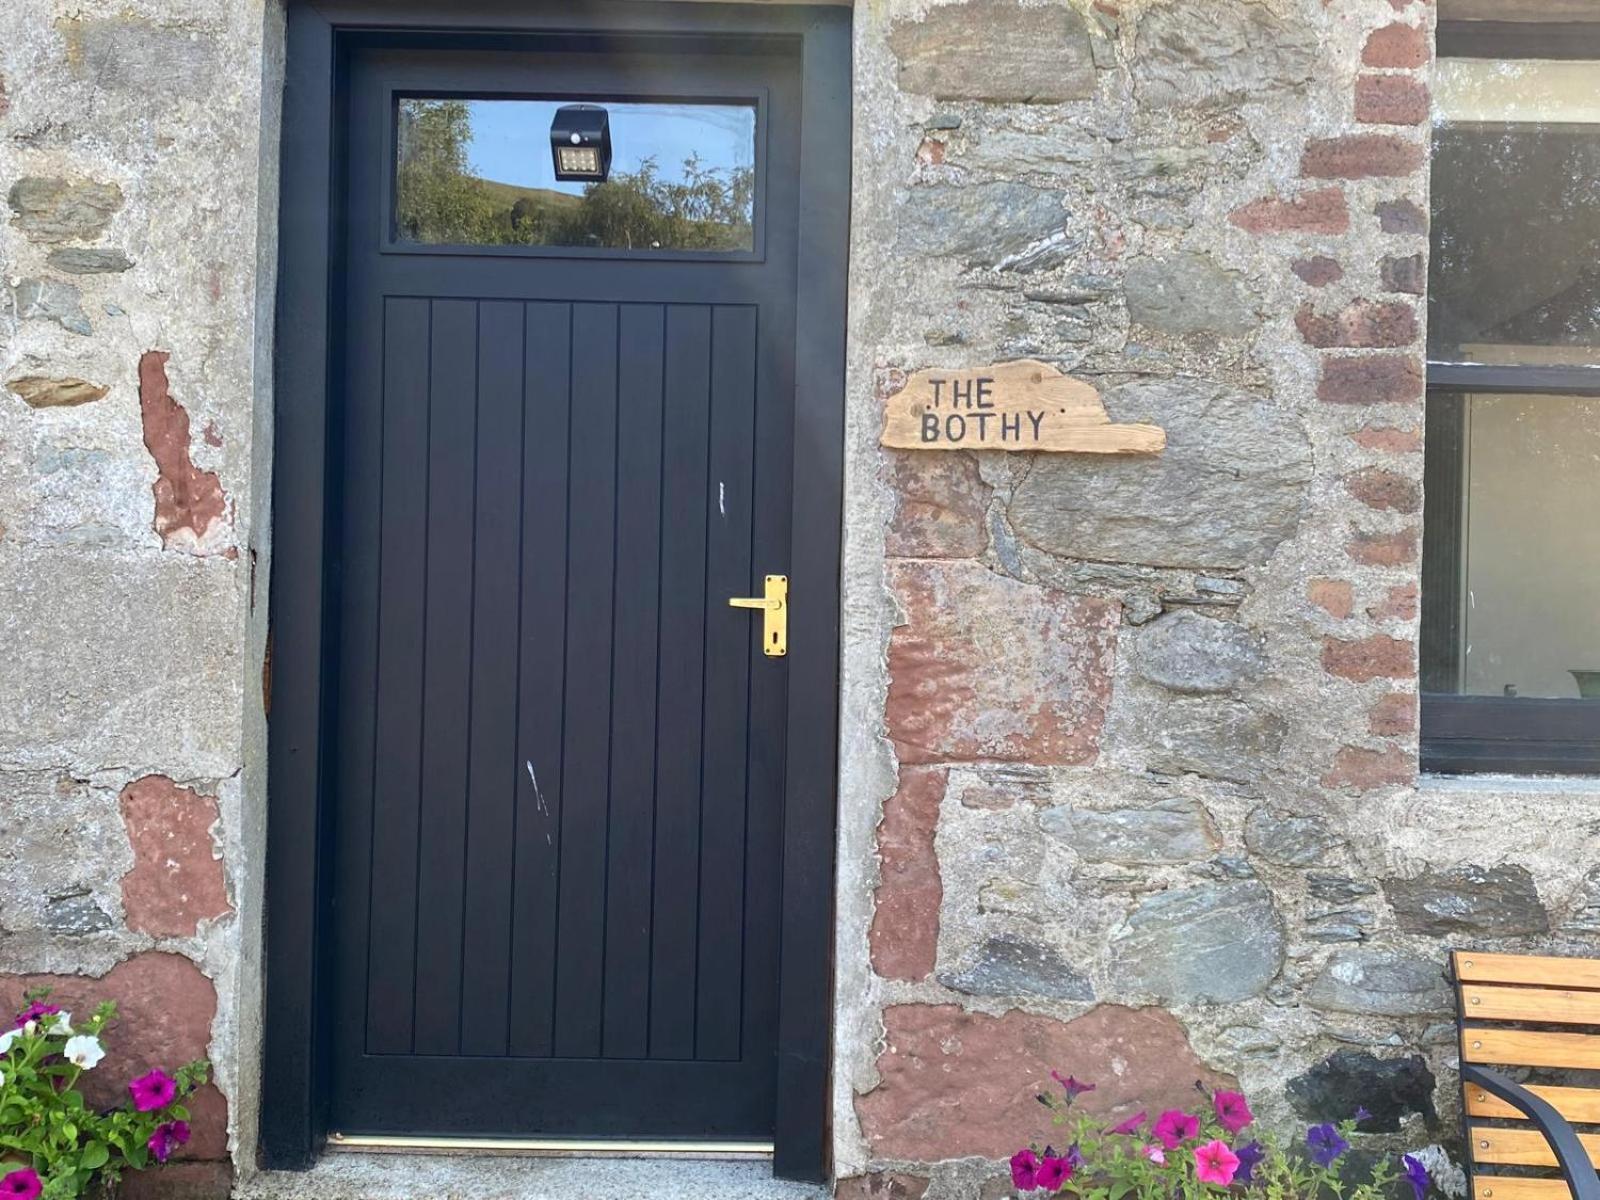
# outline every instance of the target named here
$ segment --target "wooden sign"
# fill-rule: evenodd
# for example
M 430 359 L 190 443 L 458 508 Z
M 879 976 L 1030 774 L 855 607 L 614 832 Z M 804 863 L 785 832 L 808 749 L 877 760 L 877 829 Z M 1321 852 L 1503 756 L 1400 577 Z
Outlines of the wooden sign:
M 903 388 L 887 398 L 881 445 L 897 449 L 1038 451 L 1107 454 L 1153 454 L 1165 449 L 1165 430 L 1150 424 L 1112 424 L 1095 386 L 1063 374 L 1053 366 L 1036 360 L 1020 360 L 984 368 L 961 370 L 927 369 L 912 375 Z

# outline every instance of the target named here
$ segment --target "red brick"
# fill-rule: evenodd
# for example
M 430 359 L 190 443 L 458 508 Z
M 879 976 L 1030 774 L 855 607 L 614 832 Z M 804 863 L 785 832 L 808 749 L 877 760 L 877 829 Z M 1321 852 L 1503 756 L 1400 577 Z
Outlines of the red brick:
M 1012 1009 L 997 1018 L 954 1006 L 896 1005 L 884 1010 L 885 1038 L 878 1062 L 879 1085 L 856 1099 L 857 1113 L 874 1159 L 908 1161 L 932 1161 L 972 1157 L 1002 1160 L 1050 1125 L 1035 1096 L 1051 1087 L 1050 1070 L 1059 1069 L 1098 1086 L 1078 1099 L 1078 1108 L 1094 1116 L 1119 1118 L 1143 1108 L 1153 1114 L 1168 1108 L 1191 1108 L 1197 1103 L 1195 1083 L 1211 1088 L 1232 1086 L 1228 1079 L 1207 1068 L 1190 1047 L 1181 1024 L 1164 1009 L 1102 1005 L 1070 1022 Z
M 1366 682 L 1377 678 L 1408 679 L 1416 675 L 1416 648 L 1413 641 L 1381 635 L 1374 635 L 1357 640 L 1346 640 L 1329 637 L 1323 639 L 1322 665 L 1326 673 L 1356 682 Z
M 1380 426 L 1364 428 L 1350 433 L 1351 439 L 1364 449 L 1377 452 L 1397 454 L 1409 454 L 1421 452 L 1423 448 L 1423 437 L 1419 430 Z
M 1381 600 L 1367 607 L 1367 615 L 1375 621 L 1411 621 L 1416 619 L 1419 611 L 1419 587 L 1415 582 L 1390 586 Z
M 1120 605 L 1103 599 L 1072 595 L 1002 577 L 976 564 L 952 560 L 896 560 L 890 566 L 891 586 L 906 620 L 891 635 L 886 723 L 901 763 L 990 760 L 1052 765 L 1084 765 L 1095 761 L 1109 701 Z
M 1429 221 L 1427 212 L 1408 199 L 1400 198 L 1381 202 L 1374 206 L 1374 213 L 1378 218 L 1382 232 L 1389 234 L 1423 236 L 1427 234 Z
M 124 908 L 129 929 L 154 936 L 194 936 L 201 920 L 218 918 L 229 911 L 223 872 L 210 830 L 219 817 L 216 799 L 179 786 L 165 776 L 147 776 L 126 785 L 118 800 L 135 861 L 121 882 Z
M 835 1200 L 921 1200 L 929 1185 L 929 1179 L 898 1173 L 874 1173 L 840 1179 L 836 1185 Z
M 1424 152 L 1421 143 L 1389 134 L 1352 134 L 1337 137 L 1312 140 L 1308 143 L 1301 160 L 1301 174 L 1309 178 L 1356 179 L 1405 176 L 1420 172 L 1424 163 Z
M 1382 284 L 1385 291 L 1418 295 L 1424 294 L 1426 290 L 1426 268 L 1424 256 L 1420 253 L 1406 256 L 1389 256 L 1382 259 L 1379 265 Z
M 896 511 L 888 529 L 886 552 L 892 557 L 933 558 L 969 558 L 982 554 L 988 543 L 984 520 L 991 489 L 980 479 L 976 457 L 967 453 L 924 454 L 891 452 L 885 471 L 896 498 Z
M 1421 361 L 1414 356 L 1397 354 L 1375 354 L 1360 356 L 1329 355 L 1324 357 L 1322 377 L 1318 387 L 1318 398 L 1324 402 L 1338 404 L 1363 404 L 1409 403 L 1423 399 L 1424 375 Z
M 1318 348 L 1390 348 L 1407 346 L 1417 339 L 1419 329 L 1412 306 L 1402 301 L 1375 302 L 1359 299 L 1335 313 L 1318 313 L 1310 303 L 1301 307 L 1296 317 L 1296 324 L 1306 342 Z
M 1356 531 L 1347 545 L 1347 553 L 1352 560 L 1362 565 L 1373 566 L 1396 566 L 1412 564 L 1416 561 L 1421 534 L 1417 528 L 1412 527 L 1395 533 L 1375 533 Z
M 944 769 L 902 766 L 898 789 L 886 802 L 877 833 L 880 875 L 869 939 L 873 969 L 885 979 L 922 980 L 934 970 L 943 892 L 939 865 L 935 851 L 935 836 L 947 781 Z
M 144 952 L 119 964 L 100 979 L 60 975 L 0 976 L 0 1011 L 18 1011 L 25 991 L 49 988 L 51 1001 L 81 1017 L 90 1014 L 104 1000 L 116 1001 L 120 1015 L 102 1034 L 107 1058 L 93 1071 L 83 1075 L 81 1087 L 87 1101 L 99 1108 L 114 1107 L 127 1098 L 127 1082 L 158 1067 L 170 1073 L 188 1062 L 208 1057 L 217 1000 L 214 986 L 188 958 L 165 952 Z M 205 1086 L 189 1099 L 193 1138 L 180 1154 L 187 1159 L 224 1159 L 227 1154 L 227 1102 L 213 1084 Z
M 1353 610 L 1353 590 L 1351 584 L 1346 581 L 1330 579 L 1312 579 L 1307 588 L 1307 597 L 1309 601 L 1338 619 L 1348 618 Z
M 1333 788 L 1347 787 L 1359 791 L 1367 791 L 1389 786 L 1409 786 L 1415 782 L 1417 771 L 1416 757 L 1409 751 L 1395 745 L 1377 750 L 1346 746 L 1340 749 L 1331 768 L 1322 778 L 1323 786 Z
M 1237 227 L 1256 234 L 1295 233 L 1339 234 L 1347 232 L 1350 226 L 1348 206 L 1343 190 L 1337 187 L 1327 187 L 1289 198 L 1267 197 L 1253 201 L 1233 211 L 1228 220 Z
M 1417 125 L 1428 119 L 1430 112 L 1429 89 L 1420 81 L 1409 76 L 1393 75 L 1363 75 L 1356 81 L 1354 114 L 1358 122 L 1370 124 Z
M 1368 38 L 1362 51 L 1362 63 L 1371 67 L 1395 69 L 1413 69 L 1425 65 L 1429 60 L 1428 32 L 1423 28 L 1395 22 L 1374 31 Z
M 1389 693 L 1379 698 L 1369 711 L 1369 728 L 1371 733 L 1377 736 L 1396 736 L 1414 733 L 1417 727 L 1418 697 L 1413 693 Z
M 1417 513 L 1421 506 L 1421 488 L 1413 479 L 1382 468 L 1373 467 L 1359 470 L 1346 479 L 1346 486 L 1351 495 L 1364 504 L 1376 510 L 1401 512 L 1407 514 Z
M 1312 287 L 1323 287 L 1342 279 L 1344 274 L 1342 266 L 1334 259 L 1324 256 L 1315 256 L 1310 258 L 1297 260 L 1291 263 L 1291 269 L 1297 277 Z

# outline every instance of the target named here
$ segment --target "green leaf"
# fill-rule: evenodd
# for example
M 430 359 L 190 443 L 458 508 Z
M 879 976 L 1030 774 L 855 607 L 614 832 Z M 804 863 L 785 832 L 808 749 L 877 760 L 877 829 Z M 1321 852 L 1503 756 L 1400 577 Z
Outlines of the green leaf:
M 96 1170 L 104 1166 L 110 1160 L 110 1151 L 106 1144 L 100 1141 L 93 1141 L 86 1146 L 80 1160 L 80 1167 L 90 1171 Z

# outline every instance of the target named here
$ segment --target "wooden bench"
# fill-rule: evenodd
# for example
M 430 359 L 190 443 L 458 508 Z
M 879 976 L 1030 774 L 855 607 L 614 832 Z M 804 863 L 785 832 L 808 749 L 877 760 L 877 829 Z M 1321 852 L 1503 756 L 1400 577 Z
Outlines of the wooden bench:
M 1573 1126 L 1600 1127 L 1600 960 L 1455 951 L 1450 958 L 1457 996 L 1464 1125 L 1472 1200 L 1600 1200 L 1600 1131 L 1580 1132 Z M 1559 1072 L 1560 1085 L 1519 1084 L 1495 1067 Z M 1573 1086 L 1569 1075 L 1596 1072 L 1589 1086 Z

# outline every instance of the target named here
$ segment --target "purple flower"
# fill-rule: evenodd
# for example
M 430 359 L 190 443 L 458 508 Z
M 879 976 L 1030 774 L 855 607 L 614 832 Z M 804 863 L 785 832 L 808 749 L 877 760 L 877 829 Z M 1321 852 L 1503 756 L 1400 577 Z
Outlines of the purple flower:
M 42 1180 L 32 1168 L 21 1168 L 10 1172 L 0 1179 L 0 1197 L 5 1197 L 9 1200 L 34 1200 L 42 1193 Z
M 190 1136 L 190 1127 L 186 1121 L 173 1121 L 158 1125 L 148 1140 L 147 1147 L 157 1161 L 163 1164 L 167 1161 L 174 1149 L 186 1143 Z
M 1021 1191 L 1035 1190 L 1038 1186 L 1037 1174 L 1040 1164 L 1038 1156 L 1030 1149 L 1023 1148 L 1010 1158 L 1011 1177 L 1014 1186 Z
M 1406 1181 L 1411 1184 L 1415 1195 L 1415 1200 L 1423 1200 L 1431 1183 L 1427 1168 L 1416 1158 L 1410 1154 L 1402 1156 L 1401 1160 Z
M 26 1010 L 16 1016 L 14 1023 L 14 1028 L 22 1029 L 29 1021 L 39 1020 L 45 1016 L 58 1014 L 62 1011 L 59 1006 L 48 1004 L 35 1000 L 30 1002 Z
M 1313 1161 L 1319 1166 L 1328 1167 L 1341 1156 L 1350 1146 L 1330 1122 L 1310 1127 L 1306 1136 L 1306 1143 Z
M 1239 1166 L 1235 1176 L 1236 1182 L 1247 1184 L 1253 1182 L 1253 1172 L 1265 1157 L 1264 1147 L 1257 1141 L 1252 1141 L 1237 1148 L 1235 1154 L 1239 1160 Z
M 1063 1087 L 1069 1101 L 1073 1100 L 1079 1095 L 1095 1090 L 1096 1085 L 1081 1082 L 1069 1075 L 1064 1077 L 1059 1072 L 1052 1070 L 1051 1075 L 1054 1080 Z
M 1075 1166 L 1069 1157 L 1060 1157 L 1045 1155 L 1036 1172 L 1036 1184 L 1038 1188 L 1053 1192 L 1073 1176 Z
M 1178 1110 L 1168 1110 L 1159 1117 L 1152 1129 L 1152 1134 L 1168 1150 L 1176 1149 L 1182 1142 L 1197 1137 L 1199 1133 L 1199 1123 L 1198 1118 Z
M 149 1112 L 165 1107 L 175 1099 L 177 1090 L 176 1082 L 163 1071 L 156 1069 L 130 1082 L 129 1089 L 136 1109 L 141 1112 Z
M 1147 1112 L 1142 1110 L 1107 1130 L 1108 1134 L 1115 1135 L 1130 1135 L 1136 1133 L 1142 1126 L 1147 1118 Z

